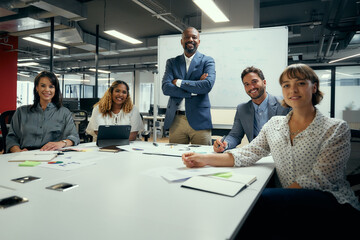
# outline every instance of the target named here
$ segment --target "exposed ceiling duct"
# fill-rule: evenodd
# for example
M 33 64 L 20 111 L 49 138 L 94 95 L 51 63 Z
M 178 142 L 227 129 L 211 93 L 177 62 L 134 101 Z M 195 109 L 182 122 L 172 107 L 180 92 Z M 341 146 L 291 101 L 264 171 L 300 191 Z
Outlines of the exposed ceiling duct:
M 11 35 L 21 37 L 30 36 L 39 39 L 50 41 L 50 26 L 49 17 L 55 17 L 55 29 L 54 36 L 55 42 L 59 43 L 68 47 L 77 48 L 86 51 L 81 53 L 61 54 L 57 54 L 54 59 L 62 66 L 54 69 L 77 67 L 80 65 L 82 67 L 91 67 L 93 63 L 94 54 L 96 47 L 96 36 L 85 32 L 81 29 L 77 21 L 86 19 L 86 9 L 83 4 L 77 2 L 76 4 L 72 1 L 42 0 L 44 1 L 16 0 L 0 4 L 0 8 L 2 16 L 0 16 L 0 29 L 5 32 Z M 106 65 L 116 65 L 120 66 L 127 62 L 130 64 L 142 64 L 144 59 L 133 57 L 127 60 L 123 60 L 115 59 L 116 56 L 123 54 L 130 54 L 140 52 L 152 51 L 151 56 L 146 62 L 153 64 L 157 63 L 156 57 L 157 47 L 152 46 L 158 44 L 155 38 L 146 39 L 145 47 L 126 49 L 118 49 L 115 43 L 103 38 L 99 38 L 99 50 L 100 54 L 110 59 L 100 60 L 100 66 Z M 50 57 L 45 54 L 41 54 L 34 51 L 19 51 L 28 55 L 27 58 L 32 58 L 40 63 L 40 67 L 46 68 Z
M 94 32 L 96 25 L 100 25 L 99 62 L 99 69 L 125 69 L 127 64 L 129 69 L 154 67 L 157 62 L 157 44 L 158 36 L 179 33 L 189 25 L 193 26 L 201 30 L 201 11 L 194 6 L 191 0 L 182 1 L 168 0 L 135 0 L 129 1 L 104 0 L 0 0 L 0 38 L 8 35 L 19 36 L 19 49 L 9 47 L 9 51 L 18 51 L 19 59 L 32 59 L 38 63 L 40 68 L 46 69 L 49 64 L 50 48 L 22 40 L 29 36 L 46 41 L 50 41 L 50 18 L 54 17 L 54 39 L 56 44 L 66 46 L 67 50 L 55 50 L 54 67 L 56 71 L 67 71 L 73 69 L 77 71 L 87 71 L 86 67 L 92 67 L 95 55 L 96 37 Z M 261 18 L 260 27 L 289 26 L 289 64 L 299 56 L 302 61 L 309 64 L 326 63 L 325 59 L 332 59 L 351 49 L 359 49 L 359 42 L 350 42 L 360 29 L 360 4 L 353 1 L 327 0 L 311 0 L 291 1 L 265 0 L 260 2 Z M 103 30 L 113 28 L 142 40 L 143 44 L 133 45 L 104 34 Z M 2 41 L 2 45 L 7 43 Z
M 179 31 L 180 32 L 181 32 L 188 26 L 185 24 L 175 16 L 171 13 L 164 7 L 161 4 L 154 0 L 132 0 L 132 1 L 151 13 L 153 14 L 153 16 L 158 18 L 162 20 Z

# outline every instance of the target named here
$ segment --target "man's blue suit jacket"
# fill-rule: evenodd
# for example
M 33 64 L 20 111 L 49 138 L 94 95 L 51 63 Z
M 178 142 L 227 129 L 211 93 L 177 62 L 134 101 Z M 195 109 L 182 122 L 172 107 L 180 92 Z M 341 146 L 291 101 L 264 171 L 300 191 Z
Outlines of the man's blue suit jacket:
M 229 134 L 225 139 L 228 144 L 228 149 L 235 148 L 239 144 L 240 144 L 242 139 L 245 133 L 250 143 L 254 138 L 254 124 L 255 112 L 254 107 L 251 100 L 249 102 L 238 105 L 232 129 Z M 291 108 L 284 108 L 280 103 L 278 99 L 268 93 L 268 121 L 272 116 L 279 115 L 287 115 Z
M 176 111 L 182 99 L 185 99 L 186 116 L 190 126 L 196 130 L 212 129 L 212 124 L 210 110 L 211 107 L 208 94 L 211 90 L 215 82 L 215 78 L 216 76 L 214 59 L 198 52 L 196 52 L 189 67 L 188 72 L 186 72 L 186 64 L 184 54 L 178 56 L 167 60 L 165 73 L 162 82 L 162 90 L 165 95 L 170 96 L 167 107 L 164 125 L 164 129 L 169 129 L 173 122 Z M 182 79 L 181 87 L 176 86 L 171 82 L 175 79 Z M 200 80 L 200 78 L 204 73 L 208 73 L 208 77 L 204 80 Z M 197 94 L 192 97 L 192 93 Z

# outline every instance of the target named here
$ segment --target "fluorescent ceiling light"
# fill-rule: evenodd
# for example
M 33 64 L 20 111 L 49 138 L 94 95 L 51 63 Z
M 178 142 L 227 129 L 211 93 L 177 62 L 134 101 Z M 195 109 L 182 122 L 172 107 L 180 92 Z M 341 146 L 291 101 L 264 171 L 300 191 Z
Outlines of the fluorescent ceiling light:
M 26 77 L 30 77 L 30 75 L 23 74 L 21 73 L 17 73 L 17 75 Z
M 18 59 L 18 62 L 29 61 L 33 60 L 35 59 L 29 58 L 25 58 L 23 59 Z
M 218 7 L 214 2 L 213 0 L 193 0 L 194 3 L 209 17 L 215 22 L 228 22 L 229 20 L 224 14 Z
M 134 44 L 138 44 L 142 43 L 142 42 L 138 40 L 128 36 L 115 30 L 109 30 L 107 31 L 103 31 L 106 33 L 110 35 L 120 39 L 128 42 Z
M 98 69 L 98 72 L 102 73 L 106 73 L 107 74 L 111 73 L 111 71 L 107 71 Z M 93 72 L 96 72 L 96 69 L 92 68 L 88 69 Z
M 86 79 L 78 79 L 64 78 L 64 81 L 68 81 L 83 82 L 90 82 L 90 80 Z
M 339 75 L 345 75 L 343 76 L 353 77 L 353 75 L 345 73 L 343 73 L 338 71 L 334 72 Z M 326 70 L 326 71 L 331 73 L 331 70 Z
M 329 62 L 329 64 L 341 61 L 347 59 L 355 57 L 360 56 L 360 53 L 346 57 L 334 60 Z
M 51 43 L 31 37 L 26 37 L 22 39 L 29 41 L 43 45 L 50 47 L 51 45 Z M 55 44 L 53 44 L 53 47 L 57 49 L 67 49 L 66 47 Z
M 35 62 L 27 62 L 25 63 L 18 63 L 17 66 L 32 66 L 39 65 L 39 63 Z
M 109 81 L 107 80 L 113 81 L 116 79 L 114 78 L 109 78 L 111 79 L 107 78 L 100 78 L 97 80 L 102 81 Z

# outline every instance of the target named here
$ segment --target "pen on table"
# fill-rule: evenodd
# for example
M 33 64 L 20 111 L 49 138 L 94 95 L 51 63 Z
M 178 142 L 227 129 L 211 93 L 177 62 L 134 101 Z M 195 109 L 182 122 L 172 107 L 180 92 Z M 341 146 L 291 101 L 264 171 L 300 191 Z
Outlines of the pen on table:
M 153 145 L 157 147 L 159 145 L 155 142 L 153 142 Z
M 0 185 L 0 188 L 2 188 L 10 190 L 15 190 L 17 189 L 11 188 L 6 186 Z
M 183 157 L 180 155 L 176 155 L 161 153 L 155 153 L 145 152 L 142 154 L 153 155 L 165 156 L 174 157 Z
M 143 151 L 145 149 L 137 148 L 132 148 L 133 150 L 138 151 Z

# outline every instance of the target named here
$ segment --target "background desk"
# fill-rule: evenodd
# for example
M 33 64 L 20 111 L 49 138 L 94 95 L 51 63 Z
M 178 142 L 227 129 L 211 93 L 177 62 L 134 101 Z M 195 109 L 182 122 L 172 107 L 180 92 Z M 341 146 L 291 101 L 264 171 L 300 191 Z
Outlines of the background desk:
M 29 202 L 5 209 L 0 210 L 0 220 L 1 226 L 0 239 L 6 240 L 25 239 L 30 240 L 85 239 L 89 240 L 122 239 L 179 239 L 183 240 L 200 239 L 228 239 L 239 229 L 250 210 L 272 174 L 274 166 L 271 157 L 262 160 L 252 167 L 238 168 L 239 172 L 257 175 L 257 181 L 233 198 L 189 189 L 179 187 L 181 183 L 170 183 L 160 177 L 149 174 L 149 170 L 164 167 L 184 167 L 181 159 L 177 157 L 154 156 L 128 152 L 110 153 L 103 153 L 94 151 L 83 153 L 65 153 L 75 159 L 77 154 L 87 154 L 91 157 L 97 157 L 96 164 L 72 171 L 64 171 L 48 169 L 40 167 L 18 167 L 18 163 L 11 163 L 7 161 L 12 154 L 7 154 L 0 156 L 0 185 L 15 189 L 11 190 L 0 187 L 0 198 L 16 195 L 28 198 Z M 66 192 L 60 192 L 44 189 L 46 187 L 63 181 L 78 184 L 80 186 Z M 11 179 L 28 175 L 39 176 L 42 180 L 21 184 L 11 181 Z M 93 144 L 83 144 L 89 146 Z
M 212 136 L 217 135 L 215 136 L 219 136 L 228 135 L 231 130 L 233 125 L 231 124 L 213 124 L 212 132 Z
M 155 117 L 152 115 L 145 115 L 144 117 L 143 115 L 143 120 L 146 121 L 147 130 L 148 130 L 152 132 L 154 131 L 150 128 L 152 128 L 156 125 L 154 125 L 154 119 Z M 159 126 L 155 126 L 158 127 L 160 131 L 160 136 L 163 137 L 165 136 L 163 127 L 164 123 L 165 115 L 161 115 L 163 116 L 158 116 L 156 117 L 156 121 L 160 122 L 159 123 Z

